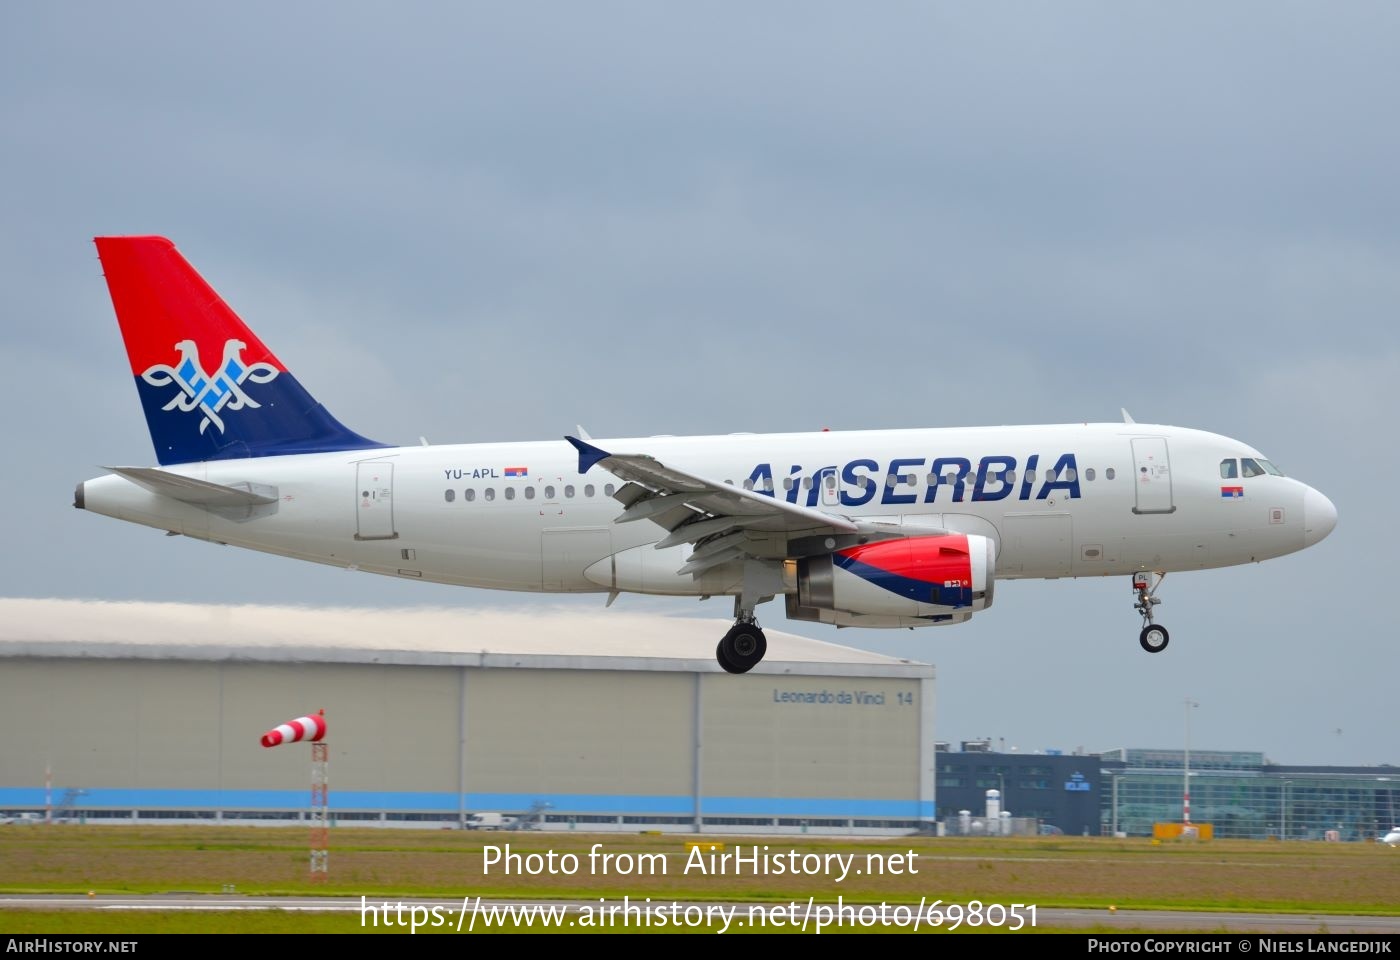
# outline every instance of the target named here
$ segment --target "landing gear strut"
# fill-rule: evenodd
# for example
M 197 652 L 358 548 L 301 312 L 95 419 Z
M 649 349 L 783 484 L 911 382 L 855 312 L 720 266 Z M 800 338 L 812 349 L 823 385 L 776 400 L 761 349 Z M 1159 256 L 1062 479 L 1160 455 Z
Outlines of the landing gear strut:
M 730 673 L 737 674 L 746 673 L 759 663 L 765 655 L 767 648 L 766 637 L 753 619 L 746 622 L 742 621 L 738 623 L 720 640 L 716 650 L 716 658 L 723 669 Z
M 772 600 L 782 587 L 781 567 L 776 563 L 749 558 L 745 561 L 742 588 L 734 598 L 735 624 L 719 642 L 716 651 L 716 659 L 724 670 L 733 674 L 746 673 L 761 662 L 767 652 L 767 640 L 757 622 L 754 611 L 757 605 Z
M 1166 628 L 1154 622 L 1153 608 L 1162 601 L 1155 595 L 1157 590 L 1165 579 L 1165 573 L 1138 573 L 1133 575 L 1133 588 L 1137 597 L 1134 607 L 1142 616 L 1144 625 L 1139 637 L 1140 646 L 1149 653 L 1159 653 L 1166 648 L 1169 642 L 1169 634 Z

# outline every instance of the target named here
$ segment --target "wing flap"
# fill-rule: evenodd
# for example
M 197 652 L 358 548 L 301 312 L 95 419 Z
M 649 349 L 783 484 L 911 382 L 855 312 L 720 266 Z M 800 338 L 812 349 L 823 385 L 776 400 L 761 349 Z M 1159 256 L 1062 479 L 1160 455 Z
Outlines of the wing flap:
M 705 519 L 700 519 L 675 527 L 670 534 L 656 544 L 656 549 L 663 549 L 683 543 L 691 543 L 735 529 L 742 529 L 758 524 L 759 518 L 722 515 Z

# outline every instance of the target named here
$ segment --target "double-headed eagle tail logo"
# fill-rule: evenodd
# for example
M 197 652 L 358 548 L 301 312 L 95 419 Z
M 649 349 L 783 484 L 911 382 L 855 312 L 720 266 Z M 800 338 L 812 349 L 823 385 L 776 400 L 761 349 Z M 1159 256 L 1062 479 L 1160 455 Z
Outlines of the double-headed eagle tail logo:
M 192 340 L 183 340 L 174 345 L 181 355 L 176 367 L 157 363 L 140 374 L 143 380 L 156 388 L 176 384 L 180 390 L 162 409 L 166 411 L 177 409 L 186 412 L 200 410 L 204 415 L 199 428 L 202 435 L 212 423 L 222 433 L 226 427 L 219 414 L 223 409 L 236 410 L 261 407 L 259 403 L 247 394 L 242 387 L 245 382 L 266 383 L 276 378 L 280 370 L 266 362 L 244 363 L 241 355 L 247 344 L 239 340 L 226 340 L 221 366 L 212 375 L 205 372 L 200 363 L 198 347 Z

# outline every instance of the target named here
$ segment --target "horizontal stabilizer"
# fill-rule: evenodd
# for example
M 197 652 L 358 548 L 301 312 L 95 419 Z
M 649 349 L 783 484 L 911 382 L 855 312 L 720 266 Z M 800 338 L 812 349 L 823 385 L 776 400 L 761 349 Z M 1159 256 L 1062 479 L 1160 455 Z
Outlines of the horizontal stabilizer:
M 113 473 L 123 477 L 153 493 L 184 502 L 211 508 L 224 507 L 249 507 L 277 503 L 276 489 L 262 485 L 246 484 L 227 486 L 178 475 L 154 468 L 128 467 L 106 467 Z

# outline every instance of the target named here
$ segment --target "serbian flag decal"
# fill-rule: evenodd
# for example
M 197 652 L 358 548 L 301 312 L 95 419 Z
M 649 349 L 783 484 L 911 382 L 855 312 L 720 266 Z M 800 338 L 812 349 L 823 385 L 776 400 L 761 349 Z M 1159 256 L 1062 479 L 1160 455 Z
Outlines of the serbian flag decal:
M 1224 499 L 1236 499 L 1243 498 L 1245 489 L 1241 486 L 1221 486 L 1221 497 Z
M 504 467 L 504 475 L 507 477 L 528 477 L 528 468 L 520 466 Z

